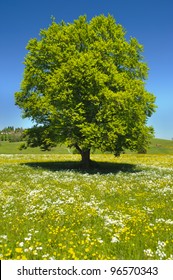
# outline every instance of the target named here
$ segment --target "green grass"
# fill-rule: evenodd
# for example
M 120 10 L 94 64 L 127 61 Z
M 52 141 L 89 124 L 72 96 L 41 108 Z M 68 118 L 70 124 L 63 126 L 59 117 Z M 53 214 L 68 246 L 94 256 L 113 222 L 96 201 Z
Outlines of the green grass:
M 55 148 L 54 148 L 50 151 L 41 151 L 40 148 L 28 148 L 23 150 L 19 150 L 19 148 L 22 142 L 15 142 L 1 141 L 0 144 L 0 154 L 65 154 L 72 153 L 72 150 L 68 149 L 65 145 L 59 145 Z
M 173 155 L 148 155 L 125 154 L 118 158 L 108 154 L 100 154 L 92 155 L 92 160 L 98 163 L 92 170 L 84 171 L 77 169 L 80 156 L 69 154 L 33 154 L 27 155 L 21 154 L 5 155 L 0 155 L 0 214 L 1 218 L 0 235 L 0 259 L 7 259 L 111 259 L 173 259 L 173 220 L 172 216 L 173 206 Z
M 15 142 L 1 141 L 0 144 L 0 154 L 48 154 L 46 155 L 53 154 L 71 154 L 75 153 L 73 148 L 71 149 L 66 146 L 67 145 L 61 144 L 60 146 L 60 144 L 53 148 L 49 151 L 43 151 L 38 147 L 34 148 L 30 148 L 30 147 L 26 149 L 20 150 L 20 145 L 25 142 Z M 99 151 L 95 151 L 96 154 L 101 152 Z
M 21 142 L 13 142 L 1 141 L 0 144 L 0 154 L 72 154 L 74 150 L 73 149 L 69 149 L 64 145 L 58 145 L 50 151 L 41 151 L 40 148 L 28 148 L 25 150 L 20 151 L 19 148 L 21 144 Z M 157 138 L 153 139 L 147 153 L 150 154 L 173 154 L 173 140 L 156 139 Z M 97 151 L 93 152 L 96 154 L 100 154 L 101 152 L 97 150 Z M 126 153 L 130 153 L 132 152 L 128 152 Z
M 153 154 L 173 154 L 173 140 L 155 139 L 157 138 L 153 139 L 150 147 L 148 151 L 148 153 Z

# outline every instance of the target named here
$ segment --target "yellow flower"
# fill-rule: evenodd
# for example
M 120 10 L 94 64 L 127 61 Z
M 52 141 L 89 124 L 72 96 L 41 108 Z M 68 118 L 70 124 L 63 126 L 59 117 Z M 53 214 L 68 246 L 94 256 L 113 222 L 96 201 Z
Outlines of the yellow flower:
M 26 256 L 22 255 L 21 259 L 23 260 L 27 260 Z
M 74 254 L 74 252 L 73 248 L 71 248 L 67 251 L 71 254 Z
M 15 251 L 18 253 L 22 253 L 23 251 L 23 249 L 21 248 L 15 248 Z

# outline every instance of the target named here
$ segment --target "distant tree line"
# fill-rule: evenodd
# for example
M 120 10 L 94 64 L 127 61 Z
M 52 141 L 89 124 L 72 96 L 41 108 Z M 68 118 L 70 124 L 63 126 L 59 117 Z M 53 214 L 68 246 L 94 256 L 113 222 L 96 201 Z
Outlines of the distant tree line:
M 0 130 L 0 141 L 19 142 L 22 141 L 24 138 L 24 129 L 22 128 L 14 128 L 13 126 L 9 126 L 7 127 L 3 128 L 5 129 Z

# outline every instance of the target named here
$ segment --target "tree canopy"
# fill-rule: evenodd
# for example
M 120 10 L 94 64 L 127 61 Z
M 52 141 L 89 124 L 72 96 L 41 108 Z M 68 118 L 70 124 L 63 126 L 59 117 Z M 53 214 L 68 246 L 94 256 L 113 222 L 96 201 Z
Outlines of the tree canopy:
M 116 23 L 115 19 L 110 15 L 106 16 L 102 15 L 93 18 L 88 22 L 86 16 L 81 16 L 72 23 L 57 23 L 53 20 L 48 28 L 41 30 L 39 39 L 34 38 L 29 41 L 27 47 L 28 52 L 25 58 L 25 69 L 20 91 L 15 94 L 16 103 L 23 111 L 23 117 L 31 119 L 36 124 L 27 131 L 28 139 L 28 145 L 41 147 L 47 149 L 61 142 L 65 142 L 68 146 L 76 148 L 81 154 L 83 163 L 87 165 L 90 160 L 90 150 L 97 147 L 103 151 L 109 151 L 118 156 L 125 148 L 139 151 L 141 148 L 145 150 L 153 133 L 153 128 L 147 126 L 147 120 L 155 110 L 155 96 L 145 89 L 145 83 L 148 73 L 148 66 L 143 60 L 143 48 L 134 37 L 127 41 L 125 36 L 126 32 L 122 26 Z

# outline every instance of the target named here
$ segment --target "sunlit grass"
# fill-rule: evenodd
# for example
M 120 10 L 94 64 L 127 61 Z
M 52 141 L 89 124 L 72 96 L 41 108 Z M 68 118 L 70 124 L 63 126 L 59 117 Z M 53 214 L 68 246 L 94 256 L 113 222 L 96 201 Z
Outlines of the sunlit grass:
M 92 170 L 86 171 L 77 170 L 79 155 L 0 155 L 0 213 L 1 217 L 0 234 L 0 259 L 7 259 L 173 259 L 173 155 L 123 155 L 117 159 L 111 155 L 93 155 L 92 159 L 98 163 Z
M 72 148 L 68 148 L 65 144 L 59 144 L 55 147 L 53 148 L 49 151 L 43 151 L 38 147 L 32 148 L 28 147 L 27 149 L 22 150 L 18 149 L 20 148 L 22 143 L 24 144 L 24 142 L 16 142 L 0 141 L 0 154 L 40 154 L 44 155 L 44 154 L 48 155 L 53 154 L 51 155 L 58 154 L 73 154 L 77 151 Z M 148 154 L 168 154 L 173 155 L 173 140 L 167 140 L 163 139 L 153 138 L 147 151 Z M 102 152 L 98 150 L 95 150 L 91 152 L 95 154 L 99 154 Z M 130 151 L 126 151 L 126 153 L 131 153 Z

